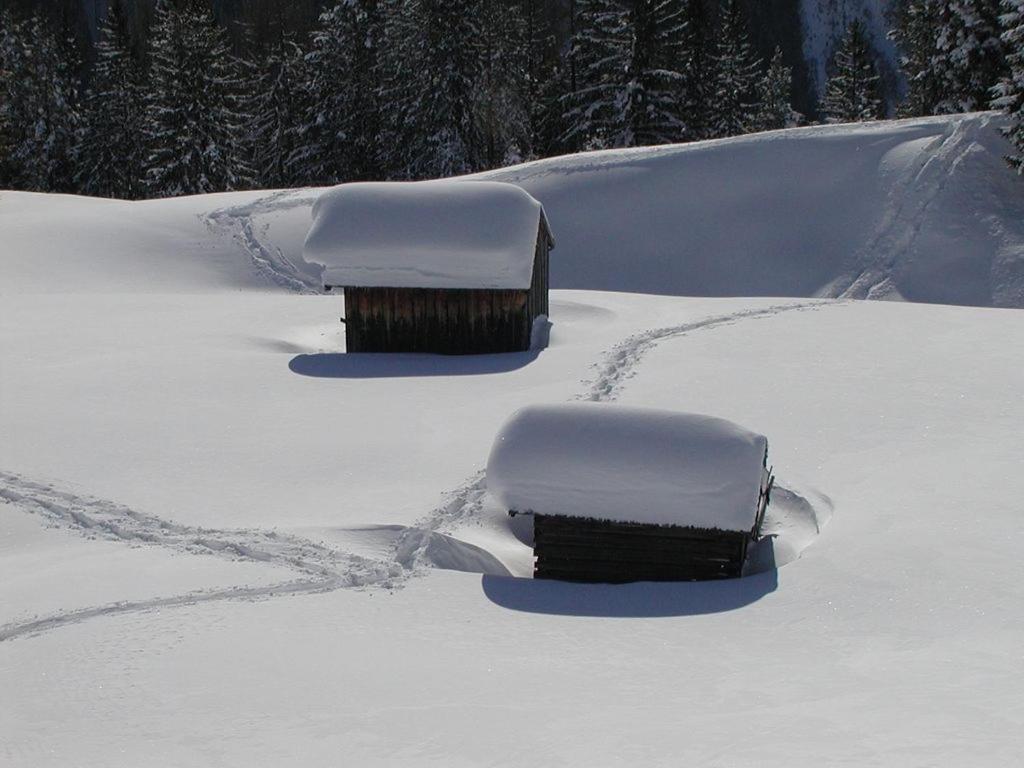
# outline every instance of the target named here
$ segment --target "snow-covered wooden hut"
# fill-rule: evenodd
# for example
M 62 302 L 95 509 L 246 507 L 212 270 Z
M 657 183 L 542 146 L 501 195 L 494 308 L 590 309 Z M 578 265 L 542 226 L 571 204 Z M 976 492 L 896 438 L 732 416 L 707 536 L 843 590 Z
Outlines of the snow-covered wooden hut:
M 510 514 L 532 514 L 534 523 L 535 577 L 592 582 L 707 580 L 741 576 L 750 543 L 758 539 L 772 483 L 766 438 L 722 419 L 702 415 L 601 404 L 531 406 L 515 413 L 496 437 L 487 466 L 487 489 Z
M 404 183 L 359 183 L 342 185 L 325 192 L 313 206 L 313 224 L 305 242 L 304 258 L 323 267 L 324 289 L 344 289 L 347 351 L 352 352 L 423 352 L 459 354 L 529 350 L 534 325 L 547 323 L 549 279 L 549 251 L 555 245 L 542 205 L 518 186 L 490 181 L 432 181 Z

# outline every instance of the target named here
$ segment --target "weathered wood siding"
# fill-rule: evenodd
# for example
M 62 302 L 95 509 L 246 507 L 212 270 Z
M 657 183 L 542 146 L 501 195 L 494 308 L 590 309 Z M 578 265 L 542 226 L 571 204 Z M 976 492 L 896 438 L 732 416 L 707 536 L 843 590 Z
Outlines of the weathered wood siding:
M 549 240 L 546 231 L 541 227 L 537 241 L 531 287 L 527 290 L 389 288 L 344 288 L 347 352 L 409 352 L 451 354 L 473 354 L 524 351 L 529 349 L 532 326 L 536 316 L 548 314 L 549 256 Z
M 549 515 L 534 515 L 535 577 L 583 582 L 622 583 L 636 581 L 682 581 L 711 580 L 740 577 L 746 556 L 751 534 L 683 527 L 610 522 Z
M 549 314 L 549 237 L 543 226 L 538 234 L 535 252 L 534 267 L 528 301 L 528 319 L 531 329 L 534 320 L 539 316 Z
M 347 352 L 412 352 L 450 354 L 473 354 L 523 350 L 529 348 L 529 330 L 526 319 L 528 299 L 526 290 L 475 290 L 368 288 L 345 288 Z

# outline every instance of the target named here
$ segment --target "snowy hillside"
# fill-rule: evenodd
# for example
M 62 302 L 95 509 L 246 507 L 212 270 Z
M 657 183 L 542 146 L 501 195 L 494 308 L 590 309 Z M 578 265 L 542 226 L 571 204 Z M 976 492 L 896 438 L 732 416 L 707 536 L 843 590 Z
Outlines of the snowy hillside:
M 1024 307 L 1024 185 L 1005 169 L 1002 157 L 1009 147 L 996 130 L 1001 118 L 987 114 L 791 130 L 689 145 L 601 152 L 544 160 L 483 175 L 487 178 L 518 183 L 544 204 L 558 245 L 551 259 L 553 287 L 701 296 L 767 296 L 880 298 L 984 306 Z M 244 193 L 133 203 L 50 197 L 44 203 L 30 195 L 7 193 L 0 196 L 0 227 L 24 247 L 9 252 L 6 269 L 17 269 L 19 284 L 37 291 L 65 291 L 70 285 L 113 291 L 213 290 L 230 286 L 317 290 L 320 268 L 302 263 L 302 247 L 317 189 L 298 192 Z M 231 234 L 251 262 L 239 262 L 239 249 L 218 234 Z
M 341 298 L 315 295 L 320 275 L 299 257 L 318 190 L 247 193 L 136 203 L 0 192 L 0 691 L 0 765 L 446 766 L 621 765 L 823 766 L 1012 765 L 1018 759 L 1023 625 L 1017 532 L 1023 493 L 1024 319 L 1023 305 L 1024 187 L 1000 165 L 993 117 L 979 116 L 776 133 L 703 145 L 562 157 L 490 175 L 518 182 L 545 205 L 556 239 L 551 346 L 542 352 L 470 357 L 345 355 Z M 508 517 L 489 491 L 484 469 L 496 433 L 523 406 L 574 400 L 717 415 L 767 436 L 777 479 L 753 576 L 728 582 L 581 586 L 532 580 L 529 519 Z M 822 298 L 897 296 L 974 307 Z

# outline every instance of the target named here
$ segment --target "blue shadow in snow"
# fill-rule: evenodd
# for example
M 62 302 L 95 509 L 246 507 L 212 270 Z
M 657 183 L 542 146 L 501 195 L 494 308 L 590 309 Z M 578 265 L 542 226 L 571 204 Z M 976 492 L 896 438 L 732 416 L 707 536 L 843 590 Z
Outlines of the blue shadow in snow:
M 483 593 L 494 603 L 509 609 L 532 613 L 571 616 L 630 618 L 693 616 L 725 612 L 744 607 L 775 591 L 778 585 L 777 573 L 771 553 L 771 539 L 763 539 L 758 546 L 759 566 L 767 569 L 742 578 L 699 582 L 641 582 L 625 584 L 586 584 L 549 580 L 483 575 L 482 580 Z
M 539 351 L 475 355 L 446 355 L 399 353 L 336 353 L 300 354 L 290 360 L 289 369 L 294 373 L 305 376 L 323 378 L 356 379 L 477 375 L 505 373 L 520 369 L 537 359 Z

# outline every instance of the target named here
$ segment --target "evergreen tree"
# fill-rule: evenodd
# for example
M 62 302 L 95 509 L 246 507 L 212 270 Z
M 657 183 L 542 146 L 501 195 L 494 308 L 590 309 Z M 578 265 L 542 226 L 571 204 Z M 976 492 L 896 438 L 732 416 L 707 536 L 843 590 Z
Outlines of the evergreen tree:
M 524 159 L 543 157 L 556 151 L 557 138 L 562 132 L 558 97 L 567 89 L 564 83 L 565 71 L 560 66 L 556 37 L 550 25 L 546 12 L 548 4 L 543 0 L 520 0 L 520 15 L 525 26 L 526 45 L 524 53 L 526 60 L 525 86 L 523 94 L 527 119 L 528 138 L 526 144 L 530 149 Z
M 709 138 L 716 138 L 745 134 L 757 129 L 759 122 L 759 98 L 758 87 L 761 82 L 760 66 L 748 41 L 745 21 L 736 0 L 725 0 L 722 7 L 720 27 L 715 56 L 716 77 L 713 103 L 709 112 Z
M 685 101 L 686 78 L 683 72 L 686 54 L 685 19 L 685 8 L 680 0 L 634 0 L 629 20 L 632 33 L 630 58 L 628 62 L 625 112 L 628 120 L 627 133 L 622 143 L 626 146 L 663 144 L 680 141 L 687 135 L 687 129 L 683 116 Z
M 78 120 L 76 59 L 73 46 L 69 40 L 61 40 L 49 32 L 39 16 L 19 22 L 6 12 L 1 22 L 4 30 L 0 37 L 4 69 L 0 125 L 5 130 L 0 142 L 6 145 L 5 160 L 0 160 L 5 184 L 18 189 L 45 192 L 74 192 L 74 157 Z
M 479 46 L 480 33 L 475 0 L 406 0 L 400 2 L 388 35 L 389 72 L 386 98 L 389 112 L 397 119 L 391 172 L 401 178 L 438 178 L 470 172 L 482 167 L 481 144 L 473 111 L 475 85 L 482 68 Z
M 823 110 L 829 122 L 854 122 L 878 119 L 881 115 L 882 104 L 879 95 L 879 79 L 876 68 L 874 55 L 869 46 L 864 25 L 859 19 L 854 19 L 835 54 L 832 67 L 833 72 L 828 82 Z
M 229 53 L 224 30 L 217 26 L 209 10 L 198 0 L 185 0 L 179 9 L 168 0 L 158 0 L 150 44 L 150 73 L 146 104 L 147 188 L 152 196 L 184 195 L 248 188 L 253 182 L 253 173 L 247 151 L 249 146 L 247 128 L 250 118 L 244 111 L 244 78 L 240 62 Z
M 683 119 L 686 79 L 681 70 L 685 64 L 686 24 L 683 7 L 678 0 L 637 0 L 627 9 L 609 0 L 581 0 L 573 46 L 577 67 L 577 90 L 566 98 L 566 140 L 586 148 L 617 147 L 658 144 L 683 140 L 687 130 Z
M 292 36 L 279 27 L 278 37 L 272 42 L 259 66 L 254 90 L 252 136 L 254 170 L 260 186 L 266 188 L 280 188 L 304 181 L 295 178 L 289 161 L 298 148 L 297 138 L 301 122 L 308 114 L 306 103 L 307 72 L 304 52 L 294 41 Z
M 757 130 L 776 130 L 796 125 L 799 117 L 793 109 L 791 102 L 792 78 L 792 69 L 784 64 L 782 52 L 777 46 L 760 85 L 760 109 L 757 124 Z
M 1011 118 L 1011 125 L 1003 131 L 1016 148 L 1019 154 L 1007 156 L 1007 161 L 1020 174 L 1024 175 L 1024 0 L 1003 0 L 1001 23 L 1003 32 L 1001 38 L 1007 54 L 1008 73 L 994 90 L 995 98 L 992 103 L 992 107 L 1004 110 Z
M 936 113 L 967 112 L 986 108 L 990 99 L 991 88 L 997 84 L 1005 72 L 1005 62 L 999 28 L 999 0 L 947 0 L 939 3 L 935 54 L 931 64 L 939 93 L 935 108 Z
M 385 173 L 382 143 L 381 106 L 382 71 L 381 55 L 386 0 L 339 0 L 320 15 L 319 26 L 313 35 L 312 50 L 306 58 L 308 82 L 305 98 L 307 111 L 298 148 L 293 156 L 292 164 L 306 183 L 330 183 L 381 178 Z M 407 61 L 404 66 L 416 66 Z
M 480 70 L 474 85 L 472 104 L 476 133 L 479 138 L 481 170 L 523 161 L 532 154 L 530 105 L 529 52 L 530 41 L 526 23 L 518 6 L 505 0 L 481 0 L 479 14 L 479 38 Z
M 716 81 L 715 30 L 708 13 L 706 0 L 687 0 L 682 60 L 685 74 L 683 117 L 688 129 L 687 137 L 693 141 L 711 137 L 712 132 L 712 115 Z
M 907 80 L 908 88 L 906 96 L 899 108 L 899 115 L 906 117 L 933 115 L 940 96 L 940 85 L 934 63 L 938 50 L 938 5 L 941 0 L 908 0 L 898 13 L 895 28 L 888 36 L 896 42 L 899 49 L 899 64 Z
M 563 97 L 565 131 L 560 141 L 571 151 L 620 146 L 625 134 L 624 108 L 626 99 L 625 78 L 628 69 L 631 45 L 628 13 L 613 0 L 576 0 L 575 34 L 570 42 L 570 55 L 575 71 L 575 89 Z
M 0 188 L 13 187 L 16 172 L 12 159 L 15 142 L 15 112 L 14 108 L 15 86 L 14 71 L 19 68 L 21 54 L 15 18 L 9 9 L 2 9 L 0 13 Z
M 145 116 L 141 67 L 132 54 L 126 25 L 120 2 L 112 2 L 101 30 L 91 85 L 85 99 L 82 130 L 78 151 L 78 188 L 85 195 L 133 199 L 141 196 L 145 157 L 143 136 Z

